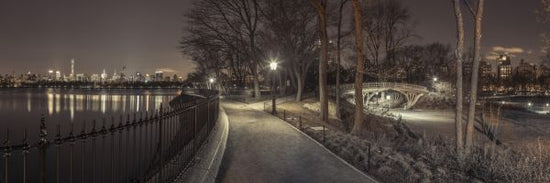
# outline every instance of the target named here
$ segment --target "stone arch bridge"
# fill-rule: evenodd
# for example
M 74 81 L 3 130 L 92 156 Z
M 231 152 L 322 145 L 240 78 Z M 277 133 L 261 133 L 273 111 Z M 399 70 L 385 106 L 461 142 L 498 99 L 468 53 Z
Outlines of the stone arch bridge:
M 369 101 L 376 95 L 381 92 L 390 91 L 390 90 L 395 91 L 402 94 L 405 98 L 406 102 L 404 108 L 408 109 L 415 105 L 421 97 L 429 92 L 427 88 L 423 86 L 412 84 L 405 83 L 383 82 L 372 82 L 368 83 L 363 83 L 362 94 L 365 106 L 367 106 Z M 354 84 L 342 84 L 341 87 L 341 95 L 350 95 L 348 94 L 354 95 L 355 93 Z M 331 90 L 335 91 L 334 86 L 330 86 Z

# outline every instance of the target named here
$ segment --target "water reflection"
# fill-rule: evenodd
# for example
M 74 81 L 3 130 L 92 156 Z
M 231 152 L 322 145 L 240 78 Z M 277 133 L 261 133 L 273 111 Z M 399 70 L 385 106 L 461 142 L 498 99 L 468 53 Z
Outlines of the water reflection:
M 113 116 L 118 120 L 120 115 L 125 115 L 135 112 L 143 112 L 147 111 L 151 112 L 157 110 L 162 104 L 167 102 L 180 92 L 177 90 L 155 90 L 151 91 L 135 90 L 114 90 L 110 91 L 98 90 L 73 90 L 51 89 L 0 89 L 0 115 L 2 118 L 0 121 L 0 133 L 9 129 L 15 134 L 22 134 L 23 129 L 28 129 L 29 136 L 38 137 L 33 133 L 37 132 L 40 116 L 44 114 L 49 127 L 59 124 L 65 129 L 70 123 L 75 122 L 75 129 L 84 121 L 89 121 L 105 117 L 109 119 Z
M 505 105 L 519 107 L 517 108 L 522 108 L 530 111 L 533 112 L 541 114 L 550 114 L 550 97 L 539 97 L 533 96 L 535 97 L 529 97 L 520 96 L 516 97 L 506 97 L 496 98 L 490 99 L 491 101 Z
M 52 92 L 47 92 L 47 110 L 49 115 L 59 114 L 61 110 L 69 112 L 71 121 L 74 120 L 75 112 L 89 111 L 94 112 L 99 112 L 102 114 L 137 112 L 147 112 L 158 109 L 162 104 L 173 97 L 173 96 L 151 94 L 142 94 L 138 95 L 132 94 L 125 95 L 117 94 L 63 94 Z M 31 112 L 33 107 L 32 102 L 33 103 L 32 94 L 27 94 L 27 112 Z M 126 106 L 130 106 L 128 110 Z

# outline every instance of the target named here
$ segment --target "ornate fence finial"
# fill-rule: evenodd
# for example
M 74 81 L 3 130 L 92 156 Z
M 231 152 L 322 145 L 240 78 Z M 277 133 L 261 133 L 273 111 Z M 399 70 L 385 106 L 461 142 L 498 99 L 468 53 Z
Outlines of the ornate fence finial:
M 111 116 L 112 120 L 112 122 L 109 130 L 111 133 L 115 132 L 115 117 L 113 116 Z
M 106 129 L 106 119 L 104 116 L 102 120 L 102 124 L 101 131 L 99 131 L 103 134 L 105 134 L 107 130 Z
M 145 121 L 148 122 L 149 122 L 149 118 L 150 120 L 148 113 L 148 111 L 146 111 L 145 114 Z
M 127 114 L 127 118 L 126 125 L 127 127 L 130 123 L 130 114 Z
M 124 118 L 123 120 L 124 117 L 123 118 L 121 113 L 120 117 L 120 121 L 118 123 L 118 130 L 122 130 L 122 121 L 124 121 Z
M 72 146 L 73 145 L 74 145 L 75 140 L 74 133 L 74 123 L 72 122 L 71 121 L 70 125 L 69 140 Z
M 28 137 L 27 130 L 25 127 L 24 132 L 23 145 L 23 149 L 22 153 L 24 154 L 28 154 L 29 152 L 30 146 L 28 142 Z
M 92 123 L 92 128 L 91 135 L 94 136 L 96 135 L 96 120 L 93 120 Z
M 86 122 L 84 119 L 83 124 L 80 136 L 81 139 L 86 139 Z
M 57 146 L 59 146 L 61 143 L 61 135 L 60 124 L 57 124 L 56 127 L 56 132 L 55 141 L 54 141 Z
M 41 116 L 40 125 L 39 142 L 39 144 L 44 145 L 48 143 L 47 137 L 47 133 L 45 121 L 45 116 L 43 113 Z
M 6 138 L 3 144 L 4 146 L 5 147 L 3 156 L 6 161 L 7 163 L 7 161 L 6 157 L 7 158 L 11 156 L 11 151 L 12 149 L 10 139 L 10 132 L 8 127 L 6 134 Z M 7 176 L 9 175 L 4 175 Z

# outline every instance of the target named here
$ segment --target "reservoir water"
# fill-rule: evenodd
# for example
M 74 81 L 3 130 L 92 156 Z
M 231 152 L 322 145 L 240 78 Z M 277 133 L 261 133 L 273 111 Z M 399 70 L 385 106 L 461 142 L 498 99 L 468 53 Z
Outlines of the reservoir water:
M 108 129 L 114 119 L 115 125 L 120 122 L 122 116 L 125 122 L 128 116 L 151 114 L 179 94 L 180 90 L 171 89 L 145 90 L 99 90 L 77 89 L 0 89 L 0 139 L 3 147 L 9 130 L 9 138 L 11 145 L 22 144 L 25 130 L 27 131 L 29 144 L 34 145 L 39 138 L 41 116 L 45 116 L 48 138 L 51 142 L 46 152 L 48 181 L 53 183 L 55 175 L 56 145 L 51 141 L 57 133 L 57 126 L 60 126 L 61 136 L 66 136 L 71 131 L 69 126 L 74 126 L 74 134 L 79 135 L 85 123 L 87 133 L 92 130 L 92 121 L 96 120 L 96 130 L 101 129 L 105 117 L 105 125 Z M 157 136 L 148 135 L 147 131 L 129 131 L 116 136 L 97 136 L 95 142 L 89 139 L 84 142 L 78 140 L 74 147 L 74 151 L 68 151 L 72 147 L 67 144 L 61 145 L 60 162 L 61 182 L 69 182 L 69 172 L 73 172 L 74 178 L 78 182 L 92 182 L 96 176 L 101 181 L 116 174 L 121 177 L 128 177 L 143 169 L 144 165 L 150 162 L 152 157 L 146 157 L 142 154 L 136 154 L 131 152 L 142 152 L 153 149 L 157 141 L 151 140 Z M 23 175 L 22 151 L 13 151 L 9 160 L 10 168 L 10 181 L 21 182 Z M 35 148 L 31 148 L 28 155 L 27 172 L 28 182 L 38 182 L 39 151 Z M 125 169 L 125 171 L 100 171 L 108 170 L 110 161 L 117 161 L 117 169 Z M 141 144 L 121 143 L 117 140 L 123 136 L 125 141 L 139 139 Z M 73 171 L 69 168 L 69 155 L 74 157 L 74 164 Z M 4 177 L 5 169 L 2 165 L 0 177 Z M 109 155 L 110 151 L 118 153 L 113 157 Z M 1 162 L 6 162 L 4 157 Z M 153 126 L 147 129 L 153 130 Z
M 9 128 L 13 142 L 21 142 L 16 139 L 22 139 L 21 135 L 26 128 L 29 134 L 29 138 L 34 139 L 38 132 L 41 115 L 45 116 L 47 127 L 52 130 L 58 124 L 62 126 L 62 131 L 66 132 L 70 123 L 74 123 L 75 129 L 80 129 L 81 124 L 86 120 L 89 124 L 94 119 L 100 122 L 104 116 L 110 122 L 112 116 L 118 120 L 120 116 L 137 112 L 152 112 L 159 108 L 161 104 L 169 101 L 179 93 L 179 90 L 116 90 L 46 89 L 0 89 L 0 139 L 3 139 L 6 132 Z

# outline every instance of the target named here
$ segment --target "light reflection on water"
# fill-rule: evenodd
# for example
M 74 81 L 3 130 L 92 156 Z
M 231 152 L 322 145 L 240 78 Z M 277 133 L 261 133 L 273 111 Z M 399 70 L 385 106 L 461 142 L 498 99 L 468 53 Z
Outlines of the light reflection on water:
M 29 129 L 29 136 L 35 136 L 38 130 L 41 113 L 45 115 L 49 130 L 54 130 L 55 124 L 61 124 L 63 132 L 67 132 L 66 130 L 70 123 L 74 123 L 76 129 L 80 129 L 79 127 L 83 121 L 99 120 L 104 117 L 109 119 L 113 116 L 127 115 L 136 112 L 151 112 L 156 110 L 164 103 L 166 103 L 180 92 L 176 90 L 86 90 L 54 89 L 0 89 L 0 139 L 3 139 L 6 130 L 10 128 L 11 134 L 20 135 L 24 129 Z
M 515 97 L 506 97 L 490 99 L 491 101 L 499 103 L 499 104 L 503 104 L 523 108 L 536 113 L 542 114 L 546 114 L 550 113 L 550 97 L 526 96 L 519 96 Z

